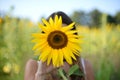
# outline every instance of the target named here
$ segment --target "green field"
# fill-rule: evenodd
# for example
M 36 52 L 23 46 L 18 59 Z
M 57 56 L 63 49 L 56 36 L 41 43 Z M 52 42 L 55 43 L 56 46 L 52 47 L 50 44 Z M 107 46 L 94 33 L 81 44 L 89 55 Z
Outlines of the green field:
M 34 23 L 27 19 L 13 18 L 12 18 L 8 16 L 3 17 L 5 18 L 0 18 L 0 80 L 23 80 L 24 76 L 24 70 L 26 61 L 30 58 L 34 58 L 32 48 L 34 44 L 30 41 L 32 40 L 31 34 L 38 31 L 38 25 Z M 77 26 L 78 31 L 79 29 L 79 34 L 80 34 L 84 36 L 83 40 L 81 56 L 90 61 L 92 64 L 94 71 L 96 80 L 120 80 L 120 38 L 120 25 L 108 24 L 110 25 L 104 25 L 100 27 L 102 28 L 96 29 L 97 28 L 90 29 L 86 26 Z

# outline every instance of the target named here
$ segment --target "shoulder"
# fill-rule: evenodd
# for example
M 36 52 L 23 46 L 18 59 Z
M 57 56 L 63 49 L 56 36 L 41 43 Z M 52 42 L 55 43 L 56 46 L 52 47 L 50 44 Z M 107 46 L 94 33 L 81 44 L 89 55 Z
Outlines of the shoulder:
M 94 71 L 92 65 L 89 60 L 84 59 L 85 67 L 86 72 L 86 76 L 87 80 L 94 80 Z
M 92 65 L 90 61 L 86 59 L 84 59 L 86 69 L 87 68 L 92 68 Z
M 25 79 L 24 80 L 29 80 L 28 78 L 31 78 L 34 79 L 35 76 L 35 73 L 36 73 L 38 67 L 37 61 L 34 60 L 32 59 L 30 59 L 26 62 L 26 66 L 25 66 L 25 76 L 24 77 Z M 30 80 L 31 80 L 31 79 Z
M 32 65 L 37 66 L 37 61 L 33 60 L 34 59 L 29 59 L 26 64 L 27 67 L 27 65 L 34 66 Z
M 31 71 L 36 71 L 38 67 L 38 65 L 37 61 L 33 60 L 34 59 L 29 59 L 26 64 L 26 65 L 25 69 Z

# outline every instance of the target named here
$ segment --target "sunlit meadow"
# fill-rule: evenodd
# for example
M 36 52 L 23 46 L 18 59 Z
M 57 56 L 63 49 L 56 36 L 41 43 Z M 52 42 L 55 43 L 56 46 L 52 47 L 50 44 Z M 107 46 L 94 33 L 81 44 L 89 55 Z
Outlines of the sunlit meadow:
M 38 27 L 37 24 L 34 23 L 28 19 L 13 18 L 9 16 L 5 16 L 4 18 L 0 18 L 0 80 L 23 80 L 24 76 L 24 70 L 26 61 L 30 58 L 34 58 L 33 51 L 32 52 L 33 43 L 31 43 L 31 38 L 32 40 L 31 34 L 34 32 L 38 31 Z M 95 75 L 96 80 L 120 80 L 120 38 L 120 25 L 108 24 L 106 24 L 102 23 L 105 24 L 100 26 L 102 27 L 98 29 L 96 28 L 91 29 L 89 28 L 90 27 L 77 25 L 77 29 L 79 30 L 79 34 L 83 35 L 84 37 L 84 41 L 82 45 L 82 49 L 81 56 L 90 61 L 93 67 L 93 68 Z

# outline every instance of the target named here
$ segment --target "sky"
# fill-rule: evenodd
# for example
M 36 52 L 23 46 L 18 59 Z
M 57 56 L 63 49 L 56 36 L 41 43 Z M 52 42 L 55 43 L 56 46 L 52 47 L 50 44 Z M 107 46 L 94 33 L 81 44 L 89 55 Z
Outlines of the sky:
M 115 15 L 116 13 L 116 12 L 120 11 L 120 0 L 0 0 L 0 11 L 4 11 L 7 12 L 9 11 L 11 6 L 14 6 L 14 11 L 13 9 L 12 15 L 19 17 L 27 18 L 31 19 L 31 20 L 36 22 L 36 21 L 40 20 L 40 18 L 44 16 L 45 17 L 47 17 L 54 12 L 58 11 L 62 11 L 69 15 L 71 15 L 74 11 L 78 10 L 77 11 L 83 10 L 81 11 L 89 12 L 93 10 L 93 9 L 97 9 L 105 13 L 112 14 L 110 15 Z

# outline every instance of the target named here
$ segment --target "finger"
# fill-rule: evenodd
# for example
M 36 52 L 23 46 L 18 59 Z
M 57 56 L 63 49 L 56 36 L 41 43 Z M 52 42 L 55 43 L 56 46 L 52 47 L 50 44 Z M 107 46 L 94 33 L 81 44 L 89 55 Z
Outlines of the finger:
M 54 68 L 52 64 L 48 65 L 47 66 L 46 62 L 42 63 L 44 62 L 40 61 L 38 63 L 38 71 L 42 73 L 42 74 L 46 74 L 51 72 L 52 71 L 56 69 L 55 66 Z
M 49 73 L 56 69 L 55 66 L 54 68 L 52 64 L 51 63 L 48 67 L 46 64 L 46 73 Z
M 70 66 L 67 62 L 64 62 L 64 66 L 63 64 L 62 69 L 66 70 L 64 71 L 67 72 L 69 71 Z
M 38 70 L 36 70 L 40 73 L 42 73 L 42 68 L 43 64 L 42 66 L 42 61 L 38 61 Z
M 45 76 L 43 76 L 42 66 L 42 62 L 40 61 L 38 61 L 38 67 L 37 71 L 35 75 L 35 80 L 44 80 Z

